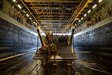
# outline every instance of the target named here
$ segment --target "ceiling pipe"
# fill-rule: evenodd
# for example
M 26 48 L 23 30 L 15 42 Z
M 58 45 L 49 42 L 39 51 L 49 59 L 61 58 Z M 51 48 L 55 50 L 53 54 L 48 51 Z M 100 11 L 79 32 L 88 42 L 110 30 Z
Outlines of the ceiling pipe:
M 80 0 L 73 1 L 65 0 L 67 1 L 63 0 L 25 0 L 25 2 L 55 2 L 64 3 L 68 2 L 69 3 L 78 3 L 79 1 Z
M 33 18 L 34 18 L 38 25 L 40 25 L 40 24 L 37 20 L 33 15 L 29 9 L 23 1 L 24 0 L 20 0 L 22 3 L 26 8 Z

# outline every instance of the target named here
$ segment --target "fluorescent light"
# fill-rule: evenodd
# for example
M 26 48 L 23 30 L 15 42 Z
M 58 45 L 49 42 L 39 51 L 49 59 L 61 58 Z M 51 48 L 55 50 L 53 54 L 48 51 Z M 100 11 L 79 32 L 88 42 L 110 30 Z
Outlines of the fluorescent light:
M 30 17 L 29 19 L 31 20 L 33 18 Z
M 22 6 L 19 4 L 17 5 L 19 9 L 22 9 Z
M 45 36 L 47 35 L 43 32 L 42 31 L 41 36 Z
M 11 0 L 15 3 L 17 1 L 15 0 Z
M 99 3 L 103 1 L 104 0 L 100 0 L 98 1 Z
M 24 13 L 27 13 L 25 12 L 27 11 L 23 10 Z
M 78 21 L 81 22 L 81 20 Z
M 84 14 L 84 17 L 88 16 L 86 15 L 88 14 Z
M 94 9 L 97 5 L 96 3 L 92 8 Z
M 83 18 L 80 19 L 83 20 Z
M 36 22 L 32 22 L 36 25 L 38 24 Z
M 90 13 L 92 11 L 90 10 L 87 12 Z
M 27 17 L 29 17 L 29 14 L 26 14 Z

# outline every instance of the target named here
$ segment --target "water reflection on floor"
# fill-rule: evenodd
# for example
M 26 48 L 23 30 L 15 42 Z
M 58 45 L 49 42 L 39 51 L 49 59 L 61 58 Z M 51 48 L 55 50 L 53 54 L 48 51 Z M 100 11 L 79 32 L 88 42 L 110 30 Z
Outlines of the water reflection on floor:
M 52 62 L 46 65 L 41 67 L 37 74 L 38 75 L 72 75 L 71 62 L 72 61 L 60 61 L 55 63 L 53 62 Z

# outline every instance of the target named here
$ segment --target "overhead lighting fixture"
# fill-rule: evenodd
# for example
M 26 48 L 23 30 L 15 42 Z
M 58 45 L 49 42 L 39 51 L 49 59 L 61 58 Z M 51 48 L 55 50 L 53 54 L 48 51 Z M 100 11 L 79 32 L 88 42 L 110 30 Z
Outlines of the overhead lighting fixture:
M 12 0 L 13 3 L 14 1 L 14 3 L 18 0 Z
M 58 10 L 61 8 L 56 8 Z
M 78 21 L 81 22 L 81 20 Z
M 32 22 L 36 25 L 38 24 L 36 22 Z M 39 26 L 39 28 L 40 28 L 40 27 Z
M 94 9 L 97 5 L 96 3 L 92 8 Z
M 27 17 L 29 17 L 29 14 L 26 14 Z
M 90 10 L 87 12 L 90 13 L 92 11 Z
M 80 19 L 83 20 L 83 18 Z
M 26 13 L 25 9 L 24 11 L 23 9 L 23 13 Z
M 22 6 L 19 4 L 16 6 L 20 9 L 22 9 Z
M 88 14 L 84 14 L 84 17 L 88 16 L 86 15 Z
M 33 18 L 30 17 L 29 19 L 31 20 Z
M 100 0 L 98 2 L 100 3 L 104 0 Z

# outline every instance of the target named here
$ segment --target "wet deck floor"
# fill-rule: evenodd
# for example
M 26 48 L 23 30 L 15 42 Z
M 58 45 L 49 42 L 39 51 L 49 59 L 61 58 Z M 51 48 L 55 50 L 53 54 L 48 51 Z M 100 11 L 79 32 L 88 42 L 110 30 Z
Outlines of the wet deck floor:
M 65 43 L 59 43 L 58 46 L 58 54 L 56 58 L 55 59 L 55 61 L 53 61 L 54 59 L 51 57 L 52 62 L 51 62 L 48 64 L 44 66 L 41 66 L 40 70 L 38 71 L 36 75 L 72 75 L 72 62 L 75 58 L 73 55 L 72 50 L 72 46 L 70 46 Z
M 70 63 L 72 62 L 66 62 L 68 61 L 64 62 L 66 61 L 61 61 L 54 63 L 50 63 L 46 65 L 41 67 L 39 71 L 38 71 L 36 75 L 72 75 L 72 71 L 71 64 Z
M 110 73 L 103 69 L 99 66 L 95 65 L 92 63 L 84 61 L 78 61 L 76 60 L 74 64 L 76 65 L 73 65 L 73 60 L 74 62 L 75 58 L 73 54 L 71 48 L 72 50 L 72 47 L 68 45 L 63 44 L 59 44 L 58 49 L 59 47 L 58 53 L 59 51 L 58 56 L 55 60 L 55 62 L 53 58 L 52 57 L 51 62 L 44 66 L 43 65 L 38 68 L 38 67 L 33 70 L 33 69 L 36 65 L 36 63 L 39 59 L 36 60 L 36 62 L 31 64 L 31 66 L 28 66 L 23 69 L 19 72 L 13 74 L 9 74 L 9 73 L 6 75 L 112 75 L 112 73 Z M 82 73 L 80 74 L 75 74 L 75 70 L 78 72 Z M 4 75 L 6 74 L 1 74 Z

